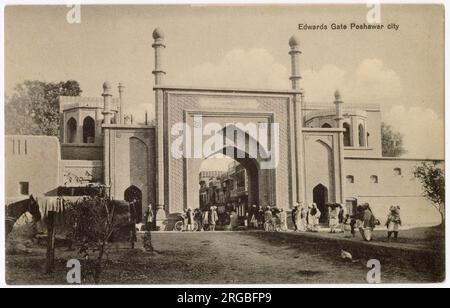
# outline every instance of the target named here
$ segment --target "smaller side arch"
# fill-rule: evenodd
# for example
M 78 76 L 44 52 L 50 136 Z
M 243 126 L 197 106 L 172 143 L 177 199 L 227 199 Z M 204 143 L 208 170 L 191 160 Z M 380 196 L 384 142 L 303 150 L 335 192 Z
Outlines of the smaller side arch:
M 353 146 L 352 145 L 351 140 L 351 129 L 350 124 L 346 123 L 343 123 L 344 135 L 344 146 L 349 147 Z
M 359 124 L 358 127 L 358 133 L 359 143 L 359 147 L 365 147 L 366 145 L 366 136 L 365 129 L 363 124 Z
M 87 116 L 83 121 L 83 143 L 95 143 L 95 122 L 93 118 L 89 116 Z
M 66 142 L 69 143 L 74 143 L 76 142 L 77 134 L 77 121 L 72 117 L 67 121 L 66 128 Z

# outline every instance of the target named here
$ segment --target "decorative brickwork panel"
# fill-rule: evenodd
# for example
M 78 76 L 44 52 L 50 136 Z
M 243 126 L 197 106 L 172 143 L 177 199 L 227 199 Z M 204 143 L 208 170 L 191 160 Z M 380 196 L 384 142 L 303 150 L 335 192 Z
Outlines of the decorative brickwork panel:
M 166 198 L 170 212 L 181 212 L 185 206 L 190 206 L 185 199 L 186 167 L 190 160 L 176 159 L 170 155 L 170 147 L 177 136 L 170 136 L 170 130 L 175 123 L 182 123 L 186 122 L 185 116 L 186 112 L 214 112 L 214 117 L 221 118 L 221 122 L 228 122 L 233 123 L 240 122 L 245 124 L 248 119 L 243 119 L 242 114 L 248 112 L 259 118 L 265 117 L 269 114 L 273 115 L 273 121 L 279 124 L 279 163 L 275 171 L 268 171 L 262 170 L 259 181 L 260 201 L 269 204 L 273 204 L 285 208 L 289 208 L 290 196 L 292 189 L 289 161 L 291 157 L 290 146 L 291 139 L 289 135 L 290 126 L 289 97 L 272 95 L 257 94 L 247 95 L 199 93 L 179 93 L 169 92 L 165 103 L 167 112 L 165 125 L 166 157 L 168 163 L 166 173 L 168 177 L 167 181 Z M 186 189 L 196 189 L 197 187 L 189 187 Z

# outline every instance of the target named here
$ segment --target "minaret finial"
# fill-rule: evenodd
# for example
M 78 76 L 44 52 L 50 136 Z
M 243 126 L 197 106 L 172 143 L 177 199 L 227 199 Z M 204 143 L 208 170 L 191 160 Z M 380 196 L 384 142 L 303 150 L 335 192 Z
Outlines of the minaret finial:
M 162 66 L 162 52 L 165 47 L 166 47 L 164 43 L 164 36 L 163 32 L 160 28 L 156 28 L 153 32 L 152 36 L 154 40 L 154 42 L 152 46 L 154 48 L 155 52 L 155 68 L 153 72 L 152 73 L 154 74 L 155 78 L 155 85 L 161 85 L 163 82 L 163 78 L 166 73 L 163 69 Z
M 339 90 L 336 90 L 334 94 L 335 98 L 334 105 L 335 103 L 336 113 L 335 119 L 338 128 L 342 128 L 343 126 L 343 120 L 344 120 L 342 107 L 340 106 L 344 103 L 343 102 L 341 99 L 341 94 Z
M 301 52 L 299 48 L 299 40 L 295 35 L 290 38 L 289 43 L 290 49 L 289 53 L 291 56 L 291 75 L 290 79 L 292 83 L 292 89 L 295 90 L 299 90 L 300 88 L 300 82 L 301 76 L 299 66 L 299 56 Z
M 340 101 L 341 99 L 341 94 L 339 90 L 336 90 L 334 94 L 335 98 L 336 101 Z
M 103 113 L 104 117 L 104 124 L 108 125 L 111 124 L 111 119 L 112 115 L 111 108 L 111 96 L 112 98 L 111 89 L 111 84 L 107 81 L 106 80 L 103 84 L 103 94 L 102 94 L 104 101 L 104 109 L 102 113 Z

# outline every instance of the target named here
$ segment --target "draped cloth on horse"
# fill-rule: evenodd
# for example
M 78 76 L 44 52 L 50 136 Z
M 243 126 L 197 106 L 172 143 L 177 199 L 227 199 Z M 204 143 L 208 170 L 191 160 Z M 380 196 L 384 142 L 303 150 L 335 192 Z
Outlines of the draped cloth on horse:
M 39 208 L 42 218 L 38 225 L 38 232 L 46 233 L 47 227 L 46 223 L 48 218 L 48 213 L 52 211 L 55 212 L 55 225 L 57 232 L 65 234 L 67 230 L 66 217 L 66 212 L 71 204 L 75 204 L 83 198 L 75 195 L 75 197 L 67 196 L 62 197 L 56 196 L 39 196 L 35 198 L 38 204 L 39 204 Z

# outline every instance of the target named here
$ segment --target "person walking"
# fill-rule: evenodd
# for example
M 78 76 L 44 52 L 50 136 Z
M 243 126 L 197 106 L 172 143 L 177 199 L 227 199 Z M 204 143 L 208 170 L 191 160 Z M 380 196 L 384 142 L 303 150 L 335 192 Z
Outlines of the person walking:
M 388 214 L 387 219 L 386 225 L 388 230 L 388 238 L 389 242 L 390 240 L 393 234 L 394 235 L 394 239 L 398 241 L 399 229 L 402 223 L 401 221 L 400 212 L 400 207 L 398 206 L 391 206 Z
M 250 224 L 249 224 L 252 229 L 258 229 L 258 221 L 257 217 L 258 213 L 258 209 L 256 204 L 253 204 L 249 212 L 250 220 Z
M 369 204 L 366 203 L 363 208 L 364 208 L 363 217 L 363 228 L 362 232 L 363 238 L 364 240 L 369 242 L 372 241 L 372 232 L 376 225 L 376 219 L 371 210 Z
M 149 203 L 147 210 L 145 214 L 145 221 L 146 225 L 145 226 L 145 230 L 148 231 L 152 230 L 153 220 L 154 222 L 154 216 L 151 203 L 150 205 Z
M 339 216 L 338 208 L 337 204 L 331 204 L 329 208 L 329 221 L 330 233 L 336 233 L 337 228 L 339 224 L 339 220 L 338 216 Z
M 187 231 L 194 231 L 194 214 L 191 208 L 188 208 L 186 213 L 187 219 Z
M 257 213 L 258 229 L 263 230 L 264 228 L 264 214 L 265 212 L 262 206 L 260 205 Z
M 280 214 L 279 212 L 280 220 L 280 228 L 282 232 L 287 231 L 288 228 L 287 223 L 287 213 L 283 210 L 285 209 L 280 209 Z
M 352 215 L 346 214 L 346 215 L 343 221 L 343 227 L 344 237 L 347 238 L 355 237 L 354 220 Z
M 298 220 L 296 219 L 298 218 L 297 216 L 299 212 L 298 202 L 296 204 L 293 208 L 291 213 L 291 217 L 294 228 L 294 232 L 296 232 L 300 229 L 299 228 L 297 224 Z
M 343 205 L 342 204 L 338 204 L 339 208 L 338 210 L 339 212 L 338 216 L 339 224 L 340 229 L 342 233 L 345 233 L 345 224 L 344 222 L 346 218 L 346 211 Z
M 198 226 L 198 231 L 202 232 L 203 231 L 203 227 L 202 212 L 199 208 L 196 208 L 194 211 L 194 219 Z
M 209 221 L 209 225 L 210 231 L 215 231 L 217 220 L 218 222 L 218 217 L 217 210 L 216 206 L 212 206 L 210 210 Z
M 354 229 L 359 231 L 362 237 L 364 238 L 363 226 L 364 224 L 364 212 L 365 210 L 363 205 L 358 205 L 354 219 L 355 219 L 354 228 Z
M 209 229 L 209 221 L 210 211 L 206 210 L 205 209 L 202 213 L 202 230 L 205 231 Z
M 318 208 L 316 203 L 313 203 L 308 213 L 309 229 L 312 232 L 318 232 L 319 230 L 319 222 L 321 215 L 321 213 L 319 209 Z
M 266 231 L 270 231 L 270 228 L 273 223 L 272 219 L 273 219 L 272 211 L 271 211 L 270 207 L 267 207 L 264 213 L 264 230 Z
M 299 231 L 302 232 L 306 232 L 308 228 L 308 210 L 304 203 L 301 203 L 298 217 L 299 221 Z

